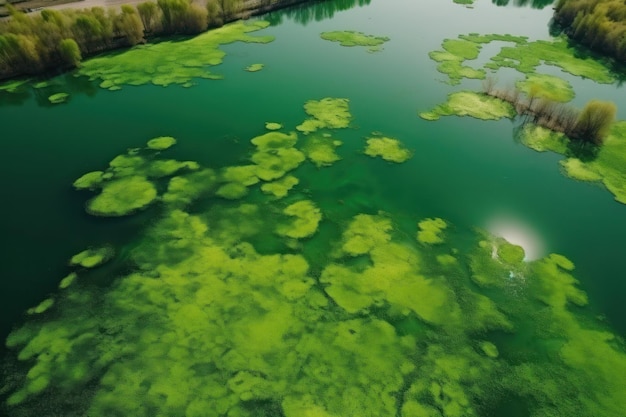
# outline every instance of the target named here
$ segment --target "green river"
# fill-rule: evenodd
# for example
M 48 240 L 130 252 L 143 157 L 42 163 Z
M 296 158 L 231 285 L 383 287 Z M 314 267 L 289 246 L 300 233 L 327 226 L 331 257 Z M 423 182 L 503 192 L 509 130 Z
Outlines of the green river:
M 203 35 L 95 58 L 76 73 L 60 75 L 40 85 L 33 81 L 0 93 L 2 191 L 0 287 L 0 336 L 7 341 L 0 350 L 0 415 L 13 417 L 50 416 L 321 417 L 626 416 L 626 273 L 626 206 L 598 182 L 577 181 L 564 175 L 559 153 L 535 151 L 520 142 L 521 118 L 481 119 L 451 115 L 432 122 L 418 116 L 445 102 L 449 93 L 482 90 L 482 80 L 462 77 L 452 82 L 428 53 L 442 50 L 443 40 L 473 33 L 524 36 L 519 45 L 551 41 L 551 1 L 476 1 L 469 7 L 446 0 L 330 0 L 276 12 L 225 28 L 220 39 L 243 40 L 218 46 L 226 54 L 219 65 L 214 39 Z M 565 79 L 576 93 L 571 104 L 580 108 L 593 97 L 617 103 L 619 120 L 626 119 L 626 101 L 619 75 L 590 58 L 584 61 L 596 75 L 582 78 L 542 60 L 535 72 Z M 482 44 L 478 57 L 463 64 L 495 75 L 503 86 L 525 78 L 513 68 L 489 69 L 490 59 L 511 42 L 500 39 Z M 354 31 L 379 37 L 379 46 L 342 46 L 319 35 L 336 31 Z M 67 101 L 53 104 L 50 95 L 68 92 Z M 102 171 L 74 185 L 75 180 L 91 171 Z

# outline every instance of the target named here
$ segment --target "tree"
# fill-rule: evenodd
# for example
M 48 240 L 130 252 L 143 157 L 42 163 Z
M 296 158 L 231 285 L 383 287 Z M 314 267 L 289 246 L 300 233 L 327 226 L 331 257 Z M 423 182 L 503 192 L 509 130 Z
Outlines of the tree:
M 59 50 L 62 61 L 67 65 L 73 67 L 78 66 L 82 58 L 78 44 L 72 39 L 63 39 L 59 45 Z
M 616 112 L 616 105 L 612 102 L 606 102 L 598 100 L 592 100 L 586 104 L 580 114 L 573 129 L 573 136 L 579 139 L 587 142 L 591 142 L 597 145 L 601 145 L 606 137 L 615 118 Z
M 150 1 L 146 1 L 148 2 L 141 3 L 136 6 L 140 17 L 144 26 L 146 33 L 152 33 L 158 31 L 160 28 L 161 13 L 159 8 L 156 3 Z

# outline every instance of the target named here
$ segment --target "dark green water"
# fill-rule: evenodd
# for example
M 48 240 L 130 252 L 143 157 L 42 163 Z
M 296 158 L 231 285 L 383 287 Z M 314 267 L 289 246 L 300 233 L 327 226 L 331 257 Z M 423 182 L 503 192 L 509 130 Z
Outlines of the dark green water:
M 537 153 L 513 141 L 514 121 L 486 122 L 469 118 L 448 117 L 432 123 L 420 119 L 416 114 L 445 100 L 447 93 L 464 88 L 480 89 L 480 81 L 467 81 L 455 87 L 444 84 L 427 52 L 440 48 L 441 40 L 472 32 L 523 35 L 535 39 L 549 39 L 550 8 L 502 6 L 478 0 L 472 10 L 443 0 L 373 0 L 369 3 L 332 13 L 332 3 L 270 15 L 275 25 L 261 32 L 277 38 L 267 45 L 234 44 L 223 47 L 228 56 L 215 72 L 225 75 L 224 81 L 199 80 L 193 88 L 141 86 L 110 93 L 81 78 L 59 77 L 59 87 L 17 95 L 0 94 L 2 139 L 0 187 L 2 191 L 0 293 L 2 337 L 24 320 L 23 312 L 56 291 L 60 279 L 68 274 L 67 259 L 87 247 L 107 243 L 122 249 L 131 246 L 160 213 L 157 208 L 120 220 L 95 218 L 83 212 L 88 193 L 75 192 L 70 184 L 85 172 L 105 168 L 108 161 L 128 148 L 142 146 L 149 138 L 166 135 L 178 138 L 178 144 L 168 152 L 168 157 L 195 161 L 212 168 L 244 163 L 251 149 L 248 140 L 262 133 L 265 121 L 277 121 L 292 129 L 305 118 L 302 107 L 306 101 L 326 97 L 348 97 L 354 126 L 338 135 L 344 143 L 338 151 L 343 160 L 327 170 L 304 166 L 295 172 L 314 200 L 341 219 L 362 212 L 386 211 L 407 229 L 419 219 L 440 216 L 453 225 L 458 242 L 472 241 L 472 227 L 480 227 L 523 246 L 530 258 L 538 259 L 550 253 L 561 253 L 576 263 L 574 274 L 590 297 L 587 316 L 601 315 L 615 334 L 626 336 L 625 280 L 623 254 L 626 247 L 626 208 L 600 187 L 567 179 L 558 170 L 559 155 Z M 400 140 L 415 153 L 411 160 L 397 166 L 362 155 L 365 137 L 375 130 Z M 319 39 L 320 32 L 347 29 L 391 37 L 382 52 L 370 54 L 361 48 L 347 48 Z M 626 103 L 621 86 L 602 86 L 565 75 L 575 88 L 577 104 L 595 97 L 616 101 L 622 118 L 626 118 Z M 71 93 L 69 103 L 53 106 L 47 104 L 47 96 L 57 89 Z M 513 399 L 507 405 L 491 406 L 490 415 L 510 415 Z M 257 62 L 266 65 L 259 73 L 246 73 L 243 68 Z M 320 233 L 336 239 L 339 232 L 321 228 Z

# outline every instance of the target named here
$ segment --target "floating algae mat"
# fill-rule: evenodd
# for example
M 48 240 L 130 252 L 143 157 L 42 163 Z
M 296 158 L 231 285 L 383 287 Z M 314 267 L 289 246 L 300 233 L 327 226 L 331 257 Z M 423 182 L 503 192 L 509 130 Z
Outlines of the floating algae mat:
M 334 31 L 332 32 L 324 32 L 320 35 L 322 39 L 334 42 L 339 42 L 341 46 L 349 47 L 358 46 L 368 47 L 368 52 L 377 52 L 382 50 L 383 44 L 391 40 L 387 37 L 370 35 L 361 32 L 351 31 Z
M 78 74 L 87 76 L 91 79 L 101 80 L 100 87 L 118 91 L 124 85 L 135 85 L 152 84 L 164 86 L 175 84 L 191 86 L 193 80 L 198 78 L 213 79 L 223 78 L 218 74 L 212 73 L 208 68 L 220 64 L 225 56 L 225 52 L 219 49 L 220 45 L 236 42 L 267 43 L 274 39 L 270 36 L 252 36 L 247 34 L 267 27 L 270 23 L 263 21 L 255 21 L 247 24 L 239 21 L 183 41 L 165 41 L 160 43 L 137 46 L 128 51 L 107 54 L 88 60 L 81 64 Z
M 442 44 L 443 49 L 429 52 L 430 58 L 438 63 L 437 70 L 448 77 L 447 82 L 452 85 L 459 84 L 462 79 L 485 79 L 488 71 L 496 71 L 502 68 L 510 68 L 529 76 L 529 82 L 546 86 L 552 88 L 556 86 L 559 90 L 559 101 L 567 101 L 568 95 L 567 86 L 546 78 L 530 78 L 531 74 L 536 74 L 539 66 L 543 64 L 559 68 L 566 73 L 591 79 L 599 83 L 605 83 L 609 84 L 615 81 L 608 67 L 602 63 L 591 58 L 584 58 L 578 57 L 573 49 L 568 47 L 566 39 L 558 38 L 553 41 L 538 41 L 530 42 L 526 37 L 494 34 L 485 35 L 473 34 L 461 35 L 456 39 L 445 39 Z M 484 46 L 494 42 L 504 42 L 512 45 L 503 46 L 497 54 L 491 57 L 489 61 L 481 67 L 477 68 L 465 64 L 476 59 Z
M 261 125 L 240 165 L 217 168 L 167 157 L 175 138 L 158 137 L 113 159 L 108 166 L 84 175 L 74 183 L 77 192 L 105 194 L 111 214 L 128 216 L 141 210 L 153 220 L 129 247 L 87 249 L 72 258 L 73 272 L 60 280 L 60 289 L 31 310 L 33 317 L 11 333 L 6 342 L 15 357 L 4 362 L 3 413 L 13 416 L 51 415 L 51 410 L 63 410 L 63 415 L 120 416 L 234 416 L 337 417 L 344 416 L 461 417 L 494 415 L 502 404 L 512 402 L 532 416 L 619 416 L 626 407 L 626 354 L 624 343 L 588 312 L 586 294 L 578 287 L 573 262 L 558 254 L 527 262 L 522 248 L 476 229 L 469 243 L 447 219 L 414 217 L 409 225 L 392 213 L 351 204 L 357 193 L 346 191 L 342 203 L 331 203 L 307 189 L 302 173 L 342 172 L 342 148 L 331 145 L 350 140 L 343 130 L 352 118 L 347 100 L 328 98 L 308 102 L 302 115 L 315 130 L 286 125 L 269 132 Z M 125 181 L 154 195 L 147 206 L 146 192 L 137 192 L 134 205 L 124 187 L 112 186 Z M 403 152 L 395 140 L 383 142 L 383 154 Z M 109 273 L 108 284 L 90 278 Z M 352 157 L 370 161 L 364 150 Z M 310 155 L 332 151 L 326 159 Z M 339 116 L 329 117 L 330 109 L 340 109 Z M 391 162 L 384 169 L 397 169 Z

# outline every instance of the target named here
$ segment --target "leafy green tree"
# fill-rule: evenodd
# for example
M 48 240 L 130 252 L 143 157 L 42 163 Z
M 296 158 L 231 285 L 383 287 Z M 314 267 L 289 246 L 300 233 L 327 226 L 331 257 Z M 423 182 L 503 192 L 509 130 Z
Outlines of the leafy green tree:
M 60 42 L 59 49 L 60 55 L 63 62 L 65 64 L 72 67 L 75 67 L 79 65 L 82 58 L 78 44 L 72 39 L 64 39 Z
M 155 2 L 150 1 L 146 1 L 137 5 L 137 9 L 142 22 L 146 33 L 151 33 L 158 32 L 161 28 L 161 24 L 160 22 L 162 18 L 161 10 L 160 9 Z

